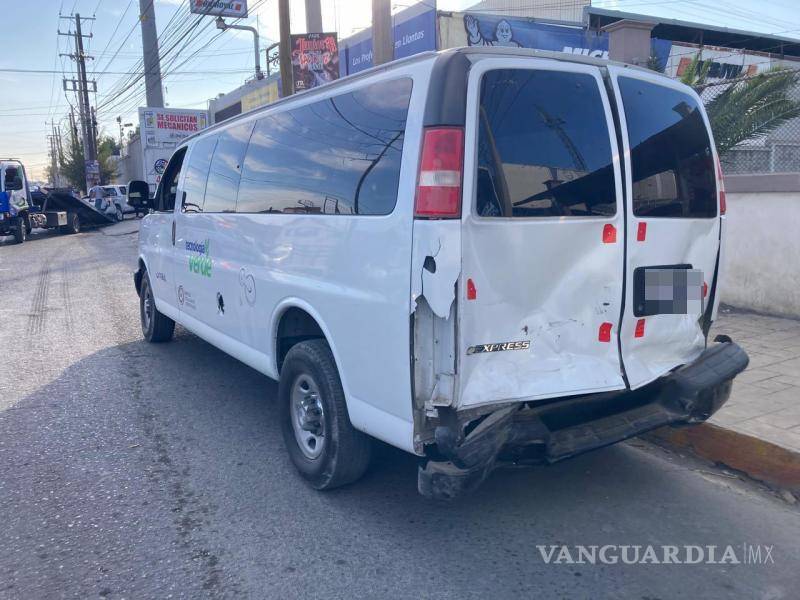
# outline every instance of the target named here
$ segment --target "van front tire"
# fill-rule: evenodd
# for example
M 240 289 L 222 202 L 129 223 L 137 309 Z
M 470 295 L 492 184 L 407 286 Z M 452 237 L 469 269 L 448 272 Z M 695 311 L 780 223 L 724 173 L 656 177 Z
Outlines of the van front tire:
M 280 419 L 285 445 L 293 463 L 301 475 L 317 490 L 328 490 L 354 482 L 363 475 L 370 463 L 371 443 L 369 437 L 353 428 L 349 418 L 344 394 L 334 359 L 328 344 L 322 339 L 313 339 L 298 343 L 289 350 L 282 366 L 279 385 Z
M 171 319 L 159 312 L 156 307 L 148 274 L 145 272 L 141 285 L 140 296 L 140 316 L 143 335 L 146 341 L 150 343 L 158 343 L 170 341 L 174 333 L 175 322 Z

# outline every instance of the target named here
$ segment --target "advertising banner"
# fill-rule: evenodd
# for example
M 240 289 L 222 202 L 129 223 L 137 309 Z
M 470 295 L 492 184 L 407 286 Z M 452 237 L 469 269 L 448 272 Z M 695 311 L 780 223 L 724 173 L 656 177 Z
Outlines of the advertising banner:
M 538 22 L 532 19 L 507 17 L 500 15 L 461 13 L 453 13 L 441 16 L 440 25 L 442 42 L 441 49 L 462 46 L 487 46 L 518 47 L 591 56 L 608 60 L 608 35 L 604 32 L 593 32 L 579 26 L 556 25 Z M 666 66 L 672 44 L 668 41 L 654 38 L 652 42 L 652 55 L 658 69 L 663 71 Z
M 190 0 L 190 13 L 215 16 L 240 18 L 247 17 L 248 9 L 246 0 Z
M 139 107 L 141 145 L 142 149 L 144 177 L 154 190 L 160 181 L 167 163 L 174 149 L 181 141 L 208 126 L 208 115 L 206 111 L 182 109 Z
M 294 91 L 299 92 L 323 85 L 339 78 L 339 52 L 336 32 L 326 32 L 291 35 L 292 61 L 292 72 Z
M 767 55 L 750 53 L 735 49 L 710 46 L 703 46 L 701 58 L 704 63 L 708 64 L 707 81 L 719 81 L 739 78 L 745 76 L 751 76 L 768 69 L 778 63 Z M 684 43 L 675 43 L 670 54 L 666 72 L 671 77 L 678 78 L 682 76 L 700 50 L 699 45 Z
M 279 91 L 279 86 L 280 80 L 276 79 L 267 83 L 267 84 L 242 96 L 241 101 L 241 112 L 246 112 L 265 105 L 269 104 L 278 100 L 280 96 Z
M 432 9 L 419 12 L 424 5 L 419 4 L 394 15 L 393 19 L 394 55 L 395 59 L 402 58 L 423 52 L 436 50 L 436 10 Z M 371 33 L 370 28 L 347 40 L 343 40 L 341 45 L 342 55 L 342 65 L 341 72 L 342 76 L 359 72 L 373 66 L 373 51 Z

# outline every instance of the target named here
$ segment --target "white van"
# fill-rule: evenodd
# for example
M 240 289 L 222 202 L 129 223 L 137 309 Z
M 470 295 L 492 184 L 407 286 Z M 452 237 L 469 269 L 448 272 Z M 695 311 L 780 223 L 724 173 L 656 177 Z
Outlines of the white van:
M 155 209 L 141 222 L 137 284 L 144 337 L 152 343 L 171 339 L 175 322 L 271 378 L 279 380 L 280 419 L 288 451 L 299 472 L 320 490 L 358 480 L 368 466 L 372 436 L 421 457 L 418 489 L 427 496 L 452 497 L 476 487 L 497 464 L 557 461 L 662 426 L 704 421 L 728 399 L 732 379 L 747 366 L 748 356 L 727 337 L 708 343 L 708 330 L 715 318 L 725 203 L 715 148 L 700 98 L 688 87 L 648 70 L 578 56 L 502 48 L 477 48 L 423 54 L 361 73 L 232 119 L 188 139 L 175 152 L 152 201 L 143 182 L 130 182 L 129 195 Z

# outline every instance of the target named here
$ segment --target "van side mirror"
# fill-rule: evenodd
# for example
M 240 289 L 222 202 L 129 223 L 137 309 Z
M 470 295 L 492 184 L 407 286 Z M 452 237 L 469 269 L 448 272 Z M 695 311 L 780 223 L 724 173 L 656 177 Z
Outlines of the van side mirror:
M 150 196 L 149 185 L 146 181 L 138 180 L 133 180 L 128 183 L 128 203 L 138 209 L 154 209 L 154 201 Z

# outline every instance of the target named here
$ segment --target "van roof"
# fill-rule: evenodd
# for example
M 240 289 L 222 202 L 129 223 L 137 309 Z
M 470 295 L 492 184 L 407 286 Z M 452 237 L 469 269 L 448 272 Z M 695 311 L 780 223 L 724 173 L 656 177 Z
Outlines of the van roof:
M 263 111 L 291 102 L 299 97 L 306 98 L 327 93 L 339 87 L 362 79 L 366 79 L 377 73 L 394 70 L 412 63 L 443 59 L 459 55 L 476 59 L 503 56 L 541 58 L 565 62 L 593 65 L 602 67 L 611 65 L 653 73 L 654 71 L 630 64 L 577 54 L 524 48 L 475 46 L 477 47 L 460 47 L 437 51 L 424 52 L 367 69 L 358 73 L 347 76 L 325 85 L 285 97 L 267 105 L 260 106 L 213 125 L 186 138 L 178 147 L 215 130 L 222 129 L 258 112 Z

